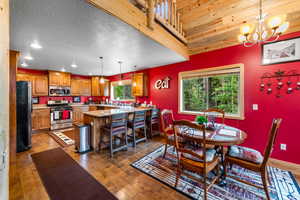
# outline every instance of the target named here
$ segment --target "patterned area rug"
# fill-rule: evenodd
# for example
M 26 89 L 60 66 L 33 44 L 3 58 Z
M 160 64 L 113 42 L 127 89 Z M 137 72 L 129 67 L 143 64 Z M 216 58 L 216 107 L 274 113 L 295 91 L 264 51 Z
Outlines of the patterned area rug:
M 68 129 L 64 129 L 56 131 L 49 132 L 49 134 L 60 146 L 65 147 L 73 145 L 75 143 L 73 139 L 74 139 L 74 129 L 72 128 Z
M 156 150 L 133 163 L 132 166 L 178 191 L 192 199 L 202 199 L 203 195 L 202 184 L 191 179 L 183 175 L 180 178 L 177 186 L 175 189 L 176 171 L 176 156 L 174 151 L 173 153 L 173 147 L 169 147 L 165 160 L 163 157 L 164 147 L 163 145 Z M 231 200 L 235 199 L 240 200 L 255 200 L 266 199 L 264 191 L 260 189 L 250 186 L 229 178 L 226 179 L 227 184 L 223 187 L 214 184 L 209 190 L 208 199 L 217 200 Z M 283 170 L 276 168 L 268 167 L 268 171 L 271 179 L 271 186 L 269 186 L 269 190 L 272 200 L 300 200 L 300 188 L 292 174 L 288 171 Z M 234 165 L 231 171 L 227 172 L 231 175 L 239 177 L 246 180 L 252 180 L 252 182 L 257 184 L 262 185 L 259 175 L 255 173 Z M 193 176 L 197 176 L 196 174 L 192 174 Z

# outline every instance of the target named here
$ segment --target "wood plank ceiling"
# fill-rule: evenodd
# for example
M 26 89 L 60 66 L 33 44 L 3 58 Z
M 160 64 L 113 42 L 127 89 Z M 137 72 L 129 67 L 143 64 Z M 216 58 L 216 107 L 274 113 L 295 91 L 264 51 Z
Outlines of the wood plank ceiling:
M 258 16 L 259 0 L 177 0 L 177 8 L 181 15 L 183 26 L 188 42 L 189 53 L 194 54 L 209 51 L 239 44 L 237 37 L 240 31 L 240 26 L 246 23 L 255 23 L 256 16 Z M 300 0 L 263 0 L 263 12 L 267 14 L 270 18 L 275 15 L 283 14 L 287 14 L 287 19 L 290 23 L 290 27 L 286 33 L 295 32 L 300 30 Z

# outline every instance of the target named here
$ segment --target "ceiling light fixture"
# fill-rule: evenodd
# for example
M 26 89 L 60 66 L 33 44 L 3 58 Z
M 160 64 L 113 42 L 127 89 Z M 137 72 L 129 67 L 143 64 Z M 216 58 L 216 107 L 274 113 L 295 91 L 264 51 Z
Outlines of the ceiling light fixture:
M 65 68 L 62 68 L 61 70 L 62 72 L 66 72 Z
M 30 48 L 31 47 L 34 49 L 41 49 L 42 47 L 36 40 L 30 44 Z
M 99 57 L 101 61 L 101 72 L 100 76 L 101 74 L 100 83 L 102 84 L 106 83 L 105 82 L 103 75 L 103 57 Z
M 122 79 L 123 77 L 121 71 L 121 69 L 122 61 L 118 61 L 118 62 L 120 66 L 120 79 L 118 83 L 118 85 L 123 85 Z
M 23 67 L 28 67 L 28 64 L 24 62 L 22 62 L 21 65 Z
M 135 77 L 136 67 L 138 66 L 135 65 L 134 67 L 133 78 Z M 137 84 L 135 80 L 134 79 L 133 86 L 136 87 L 137 85 Z
M 74 68 L 77 68 L 78 66 L 74 63 L 70 65 L 72 66 L 70 67 Z
M 263 14 L 262 7 L 262 0 L 259 0 L 259 15 L 257 18 L 257 23 L 256 25 L 252 24 L 247 24 L 242 26 L 240 30 L 241 30 L 241 34 L 238 37 L 239 41 L 242 42 L 245 47 L 249 47 L 265 42 L 273 42 L 278 40 L 280 36 L 284 32 L 288 29 L 290 23 L 285 21 L 286 17 L 286 15 L 282 15 L 271 17 L 268 21 L 267 25 L 265 23 L 267 14 Z M 269 31 L 267 27 L 268 25 L 270 30 Z
M 33 57 L 29 55 L 25 56 L 24 55 L 24 59 L 29 60 L 33 60 Z

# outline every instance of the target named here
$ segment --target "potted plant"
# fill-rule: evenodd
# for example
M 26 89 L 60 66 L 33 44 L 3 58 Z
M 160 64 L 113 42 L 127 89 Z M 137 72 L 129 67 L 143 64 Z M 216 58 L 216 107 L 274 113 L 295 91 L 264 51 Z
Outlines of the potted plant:
M 208 122 L 206 117 L 202 116 L 196 116 L 195 120 L 197 123 L 202 125 L 203 124 Z

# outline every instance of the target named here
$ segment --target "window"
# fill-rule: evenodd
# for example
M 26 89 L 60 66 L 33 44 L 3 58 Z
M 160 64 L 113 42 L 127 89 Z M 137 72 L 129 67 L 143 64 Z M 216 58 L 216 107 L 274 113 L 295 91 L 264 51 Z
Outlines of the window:
M 221 109 L 225 111 L 227 117 L 232 118 L 238 118 L 242 119 L 244 117 L 243 108 L 243 65 L 239 64 L 240 65 L 233 65 L 202 70 L 191 71 L 187 72 L 183 72 L 179 74 L 180 84 L 179 83 L 180 97 L 180 112 L 188 114 L 201 114 L 201 111 L 210 108 L 217 108 Z
M 113 82 L 111 84 L 111 88 L 112 100 L 132 100 L 135 98 L 132 95 L 132 85 L 131 80 L 121 80 L 122 84 L 120 85 L 119 86 L 119 81 Z

